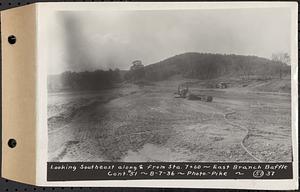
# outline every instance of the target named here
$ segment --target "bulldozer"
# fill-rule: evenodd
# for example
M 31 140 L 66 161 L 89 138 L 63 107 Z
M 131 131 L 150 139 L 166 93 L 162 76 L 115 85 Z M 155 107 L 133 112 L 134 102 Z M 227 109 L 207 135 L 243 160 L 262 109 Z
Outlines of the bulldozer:
M 189 93 L 189 88 L 187 84 L 182 84 L 178 85 L 178 88 L 177 93 L 174 94 L 177 94 L 179 98 L 186 98 Z
M 199 100 L 207 102 L 212 102 L 213 98 L 212 96 L 202 95 L 198 95 L 191 93 L 187 84 L 180 84 L 179 86 L 178 84 L 178 89 L 176 93 L 175 94 L 177 95 L 176 98 L 187 98 L 189 100 Z

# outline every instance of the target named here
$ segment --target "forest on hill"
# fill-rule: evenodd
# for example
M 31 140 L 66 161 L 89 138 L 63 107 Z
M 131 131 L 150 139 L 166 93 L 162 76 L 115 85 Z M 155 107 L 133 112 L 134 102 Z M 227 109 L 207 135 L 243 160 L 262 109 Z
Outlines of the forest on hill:
M 143 72 L 146 80 L 157 81 L 166 79 L 174 75 L 180 75 L 187 78 L 204 79 L 211 79 L 218 78 L 224 76 L 231 76 L 243 78 L 247 79 L 252 76 L 256 76 L 268 78 L 280 78 L 286 76 L 290 74 L 290 66 L 280 61 L 276 61 L 254 56 L 228 55 L 217 54 L 201 53 L 184 53 L 167 59 L 157 63 L 145 66 Z

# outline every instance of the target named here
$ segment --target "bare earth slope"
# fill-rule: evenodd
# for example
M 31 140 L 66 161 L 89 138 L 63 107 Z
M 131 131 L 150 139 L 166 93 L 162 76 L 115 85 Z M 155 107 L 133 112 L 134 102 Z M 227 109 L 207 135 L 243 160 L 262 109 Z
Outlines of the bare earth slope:
M 48 119 L 49 146 L 48 147 L 48 161 L 196 161 L 228 161 L 252 162 L 263 161 L 291 161 L 291 133 L 290 94 L 282 93 L 254 92 L 247 88 L 211 89 L 205 89 L 199 86 L 192 88 L 192 93 L 207 94 L 212 95 L 214 99 L 212 103 L 196 101 L 173 97 L 179 81 L 160 81 L 152 86 L 137 86 L 129 84 L 124 84 L 120 88 L 104 91 L 85 93 L 69 93 L 49 94 Z

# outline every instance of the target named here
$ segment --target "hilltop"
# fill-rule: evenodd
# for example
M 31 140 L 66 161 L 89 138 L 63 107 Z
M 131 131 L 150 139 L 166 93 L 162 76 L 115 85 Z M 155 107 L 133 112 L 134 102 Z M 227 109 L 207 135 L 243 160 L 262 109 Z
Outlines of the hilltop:
M 152 64 L 148 65 L 144 67 L 145 77 L 147 80 L 156 81 L 164 80 L 174 75 L 180 75 L 183 77 L 201 79 L 205 80 L 209 79 L 213 79 L 226 76 L 234 77 L 238 77 L 243 79 L 247 79 L 252 77 L 261 78 L 265 78 L 269 79 L 274 78 L 278 78 L 290 75 L 290 66 L 280 62 L 276 62 L 268 59 L 255 56 L 229 55 L 216 54 L 206 53 L 198 53 L 190 52 L 174 56 L 159 62 Z

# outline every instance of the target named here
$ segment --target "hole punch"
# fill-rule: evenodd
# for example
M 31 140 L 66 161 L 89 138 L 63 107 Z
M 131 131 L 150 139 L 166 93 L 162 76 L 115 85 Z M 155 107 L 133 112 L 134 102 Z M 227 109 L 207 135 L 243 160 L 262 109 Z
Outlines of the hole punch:
M 15 139 L 9 139 L 8 141 L 8 145 L 11 149 L 12 148 L 16 147 L 17 143 Z
M 14 35 L 10 35 L 8 38 L 8 42 L 11 44 L 15 44 L 16 42 L 16 37 Z

